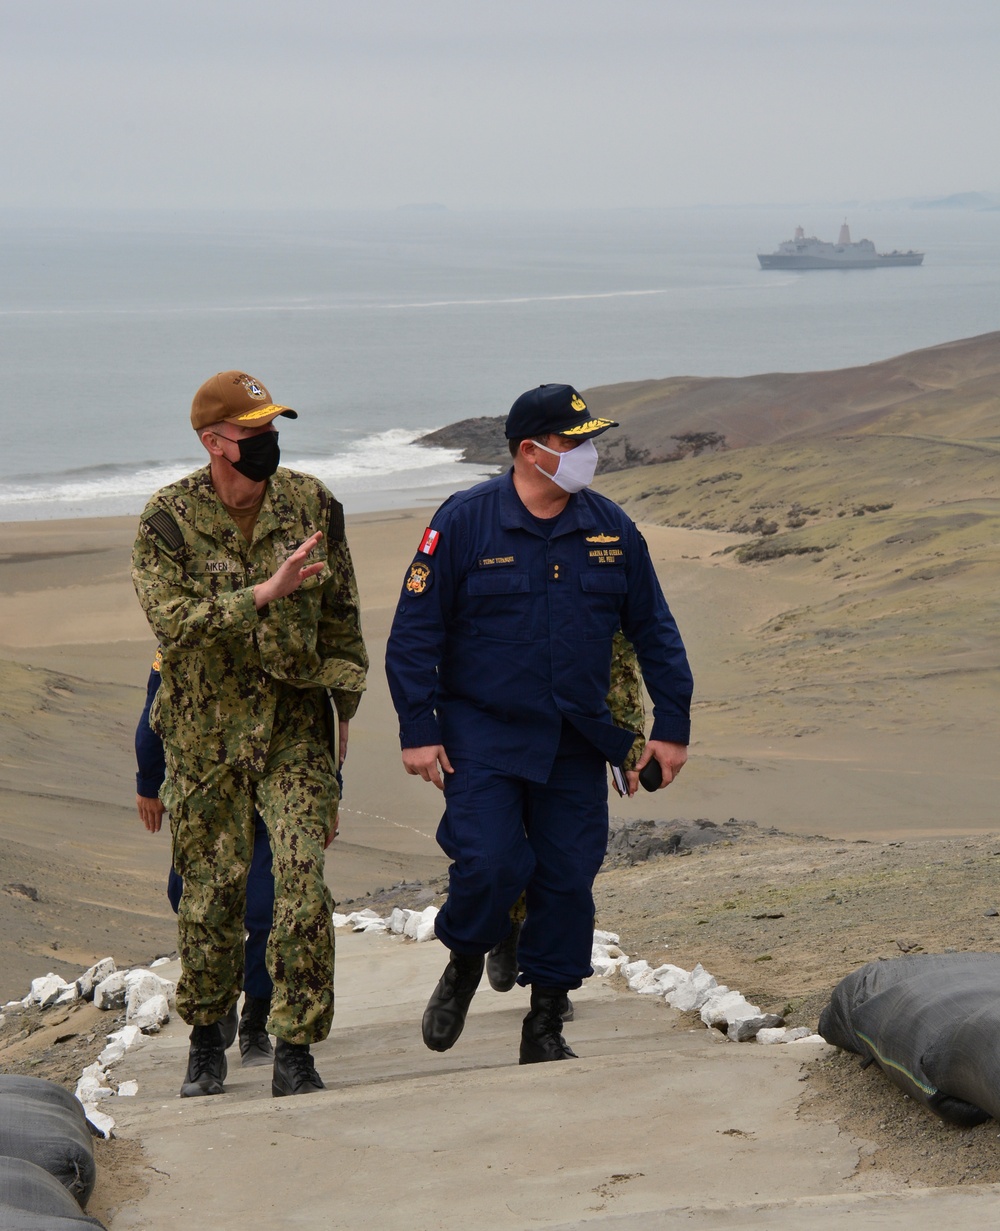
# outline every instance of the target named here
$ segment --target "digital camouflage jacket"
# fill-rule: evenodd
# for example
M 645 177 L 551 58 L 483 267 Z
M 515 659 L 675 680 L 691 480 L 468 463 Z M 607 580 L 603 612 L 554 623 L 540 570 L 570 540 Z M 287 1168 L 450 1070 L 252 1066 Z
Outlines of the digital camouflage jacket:
M 623 769 L 634 770 L 645 747 L 644 731 L 645 715 L 640 671 L 634 648 L 619 629 L 613 638 L 609 692 L 607 696 L 607 703 L 614 725 L 634 731 L 636 738 L 623 763 Z
M 175 758 L 218 763 L 221 759 L 260 772 L 266 758 L 278 700 L 290 690 L 329 689 L 340 718 L 349 719 L 356 713 L 369 664 L 360 628 L 358 592 L 344 530 L 343 509 L 323 484 L 311 476 L 280 468 L 270 480 L 249 545 L 218 499 L 207 466 L 156 493 L 143 512 L 132 558 L 132 583 L 162 650 L 162 685 L 149 721 Z M 323 570 L 293 593 L 257 612 L 252 588 L 272 575 L 283 560 L 317 529 L 324 533 L 310 560 L 324 563 Z M 323 732 L 303 732 L 325 740 Z

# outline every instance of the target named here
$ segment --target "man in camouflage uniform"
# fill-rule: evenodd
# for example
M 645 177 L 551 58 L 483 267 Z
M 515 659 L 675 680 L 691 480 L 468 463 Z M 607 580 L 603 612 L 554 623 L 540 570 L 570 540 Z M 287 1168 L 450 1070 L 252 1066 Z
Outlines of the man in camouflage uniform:
M 360 627 L 358 596 L 339 503 L 316 478 L 279 468 L 275 418 L 297 413 L 274 403 L 264 385 L 244 373 L 232 371 L 213 376 L 195 394 L 190 420 L 209 456 L 209 465 L 156 493 L 143 512 L 131 567 L 137 595 L 162 649 L 161 685 L 149 722 L 163 740 L 168 770 L 162 797 L 171 817 L 173 863 L 185 884 L 179 912 L 180 979 L 177 994 L 178 1013 L 194 1028 L 182 1096 L 222 1093 L 226 1071 L 225 1048 L 233 1039 L 243 968 L 245 885 L 252 852 L 255 806 L 266 823 L 273 852 L 276 899 L 266 962 L 275 987 L 267 1029 L 277 1037 L 272 1092 L 277 1096 L 323 1089 L 308 1048 L 329 1034 L 333 1012 L 332 900 L 323 878 L 324 851 L 332 835 L 338 804 L 337 763 L 346 753 L 349 721 L 357 710 L 368 664 Z M 328 739 L 331 701 L 339 719 L 339 741 Z
M 634 792 L 638 778 L 637 766 L 645 746 L 645 709 L 643 701 L 641 675 L 634 648 L 619 629 L 612 641 L 610 684 L 606 702 L 615 726 L 635 732 L 635 739 L 621 766 L 630 791 Z M 494 991 L 505 992 L 511 990 L 515 984 L 519 970 L 517 959 L 517 943 L 526 915 L 526 896 L 523 892 L 510 911 L 511 928 L 506 937 L 487 954 L 485 967 L 488 980 Z M 573 1021 L 573 1007 L 568 995 L 561 1016 L 563 1021 Z

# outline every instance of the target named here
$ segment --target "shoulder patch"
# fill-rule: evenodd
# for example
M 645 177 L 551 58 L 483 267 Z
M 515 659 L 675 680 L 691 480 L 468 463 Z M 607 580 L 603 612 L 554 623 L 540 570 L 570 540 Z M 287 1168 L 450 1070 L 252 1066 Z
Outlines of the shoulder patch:
M 427 527 L 419 545 L 418 551 L 429 556 L 433 555 L 439 543 L 440 535 L 438 530 Z
M 170 551 L 175 551 L 183 545 L 183 536 L 177 523 L 173 516 L 164 509 L 157 509 L 145 519 L 145 522 Z
M 407 592 L 417 595 L 425 593 L 432 585 L 433 575 L 430 566 L 421 562 L 414 562 L 411 566 L 405 584 L 405 588 Z
M 333 497 L 331 503 L 328 530 L 328 542 L 343 542 L 345 538 L 345 519 L 343 505 Z

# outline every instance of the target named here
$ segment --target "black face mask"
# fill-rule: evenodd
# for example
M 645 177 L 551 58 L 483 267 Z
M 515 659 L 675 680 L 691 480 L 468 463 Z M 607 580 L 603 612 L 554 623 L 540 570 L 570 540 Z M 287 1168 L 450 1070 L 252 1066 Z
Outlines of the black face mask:
M 254 482 L 264 482 L 274 474 L 279 465 L 280 455 L 277 431 L 270 431 L 256 436 L 244 438 L 233 442 L 238 444 L 240 456 L 238 461 L 231 464 L 235 470 Z

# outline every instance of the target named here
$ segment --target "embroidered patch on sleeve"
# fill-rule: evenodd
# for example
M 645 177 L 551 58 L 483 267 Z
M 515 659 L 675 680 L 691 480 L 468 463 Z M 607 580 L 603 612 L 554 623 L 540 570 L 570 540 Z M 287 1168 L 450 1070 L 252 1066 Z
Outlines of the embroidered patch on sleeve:
M 176 521 L 170 513 L 163 509 L 155 509 L 145 520 L 146 524 L 159 538 L 169 550 L 176 551 L 183 543 L 183 535 Z
M 437 547 L 440 537 L 440 532 L 429 527 L 426 529 L 417 551 L 432 557 Z
M 430 587 L 432 580 L 432 573 L 430 567 L 420 562 L 414 562 L 410 567 L 409 573 L 405 585 L 406 592 L 418 595 L 425 593 Z

